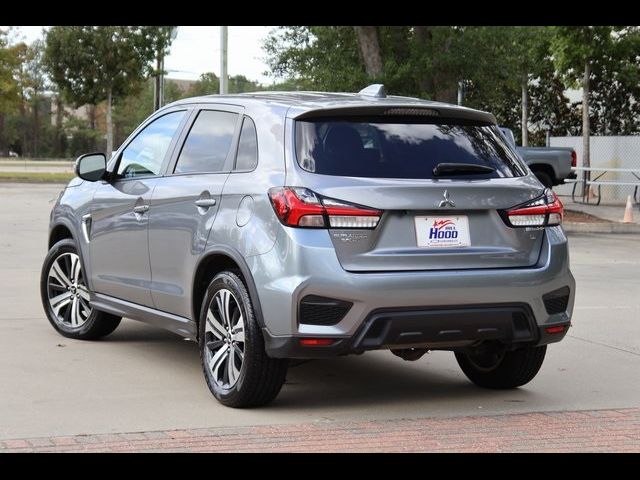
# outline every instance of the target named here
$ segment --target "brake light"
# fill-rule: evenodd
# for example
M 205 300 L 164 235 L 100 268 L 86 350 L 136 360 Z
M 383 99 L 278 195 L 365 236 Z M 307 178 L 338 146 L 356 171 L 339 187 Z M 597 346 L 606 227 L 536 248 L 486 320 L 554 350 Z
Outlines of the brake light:
M 540 227 L 560 225 L 562 223 L 563 211 L 563 206 L 557 195 L 550 189 L 546 189 L 543 196 L 527 204 L 517 207 L 506 212 L 509 224 L 513 227 Z
M 571 165 L 572 167 L 576 167 L 577 165 L 577 154 L 575 150 L 572 150 L 571 152 L 571 156 L 572 160 L 571 161 Z
M 298 187 L 274 187 L 269 190 L 269 196 L 275 212 L 281 222 L 285 225 L 293 227 L 314 228 L 347 228 L 351 229 L 358 228 L 372 229 L 376 227 L 380 219 L 381 211 L 321 196 L 306 188 Z

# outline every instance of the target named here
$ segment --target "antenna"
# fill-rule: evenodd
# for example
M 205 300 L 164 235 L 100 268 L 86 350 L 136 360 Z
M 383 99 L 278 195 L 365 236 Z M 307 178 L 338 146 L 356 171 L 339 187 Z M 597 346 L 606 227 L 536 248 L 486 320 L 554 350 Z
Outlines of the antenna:
M 385 88 L 383 84 L 372 84 L 358 92 L 358 95 L 371 97 L 378 98 L 386 98 L 386 93 Z

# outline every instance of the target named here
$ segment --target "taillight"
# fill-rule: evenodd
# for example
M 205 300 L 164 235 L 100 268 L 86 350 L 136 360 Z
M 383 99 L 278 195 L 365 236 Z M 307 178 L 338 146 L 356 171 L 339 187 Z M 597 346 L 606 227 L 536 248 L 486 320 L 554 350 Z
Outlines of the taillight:
M 571 156 L 572 160 L 571 161 L 571 165 L 572 167 L 576 167 L 577 165 L 577 154 L 575 150 L 572 150 L 571 152 Z
M 314 228 L 342 228 L 355 229 L 359 228 L 372 229 L 376 227 L 380 219 L 382 212 L 378 210 L 320 196 L 307 188 L 299 187 L 274 187 L 269 190 L 269 196 L 275 212 L 281 222 L 285 225 L 293 227 Z
M 540 227 L 560 225 L 562 223 L 563 211 L 563 206 L 557 195 L 550 189 L 546 189 L 543 196 L 527 204 L 516 207 L 506 211 L 506 216 L 509 224 L 513 227 Z

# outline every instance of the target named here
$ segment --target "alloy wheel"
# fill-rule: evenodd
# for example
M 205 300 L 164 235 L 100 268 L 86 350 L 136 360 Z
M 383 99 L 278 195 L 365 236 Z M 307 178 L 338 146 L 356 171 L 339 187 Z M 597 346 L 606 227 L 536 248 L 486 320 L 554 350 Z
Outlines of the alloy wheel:
M 227 389 L 232 388 L 238 381 L 244 357 L 245 337 L 244 320 L 240 306 L 234 294 L 229 290 L 224 288 L 217 291 L 209 305 L 207 311 L 205 330 L 205 358 L 207 367 L 214 381 L 221 387 Z
M 60 255 L 54 260 L 48 272 L 47 287 L 48 301 L 57 323 L 68 328 L 81 328 L 87 320 L 91 313 L 89 290 L 86 285 L 79 256 L 77 254 L 68 252 Z

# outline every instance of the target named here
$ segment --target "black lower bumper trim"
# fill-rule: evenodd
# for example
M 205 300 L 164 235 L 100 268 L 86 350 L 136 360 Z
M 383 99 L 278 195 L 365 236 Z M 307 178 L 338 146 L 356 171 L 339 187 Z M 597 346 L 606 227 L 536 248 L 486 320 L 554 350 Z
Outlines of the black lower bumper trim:
M 398 349 L 415 347 L 445 350 L 453 350 L 479 344 L 486 341 L 495 341 L 513 347 L 540 345 L 560 341 L 566 334 L 570 322 L 538 326 L 529 305 L 524 304 L 501 304 L 464 307 L 412 308 L 402 309 L 385 309 L 372 311 L 353 337 L 336 338 L 333 344 L 325 346 L 300 346 L 300 336 L 273 337 L 264 329 L 265 345 L 268 355 L 278 358 L 323 358 L 378 349 Z M 544 328 L 566 324 L 565 330 L 561 333 L 548 334 Z

